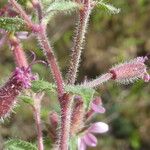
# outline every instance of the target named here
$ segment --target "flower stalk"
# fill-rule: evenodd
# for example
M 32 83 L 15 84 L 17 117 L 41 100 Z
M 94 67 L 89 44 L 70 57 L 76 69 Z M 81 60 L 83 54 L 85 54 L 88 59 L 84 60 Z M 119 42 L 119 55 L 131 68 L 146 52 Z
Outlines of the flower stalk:
M 113 75 L 111 73 L 107 73 L 105 74 L 104 74 L 93 80 L 89 81 L 85 81 L 82 85 L 83 86 L 91 88 L 94 88 L 104 83 L 105 82 L 106 82 L 111 79 Z

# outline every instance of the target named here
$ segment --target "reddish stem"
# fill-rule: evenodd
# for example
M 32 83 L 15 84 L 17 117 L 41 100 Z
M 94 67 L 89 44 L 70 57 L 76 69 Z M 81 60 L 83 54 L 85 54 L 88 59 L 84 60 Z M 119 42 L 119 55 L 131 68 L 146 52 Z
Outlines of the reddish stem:
M 90 14 L 93 7 L 92 5 L 91 7 L 91 2 L 88 0 L 89 1 L 82 2 L 84 6 L 82 7 L 84 8 L 79 11 L 79 17 L 76 30 L 76 33 L 73 43 L 74 44 L 72 49 L 71 60 L 69 68 L 68 76 L 67 80 L 67 84 L 74 84 L 77 76 L 77 73 L 79 66 L 81 54 L 81 50 L 83 49 L 84 40 L 87 27 Z
M 60 106 L 61 104 L 61 124 L 60 137 L 58 142 L 59 146 L 58 144 L 58 150 L 68 150 L 69 144 L 70 131 L 71 119 L 71 110 L 72 112 L 71 108 L 72 108 L 73 97 L 66 93 L 62 96 L 62 97 L 60 101 L 61 101 Z
M 64 87 L 62 76 L 56 60 L 56 59 L 52 50 L 52 48 L 49 43 L 48 39 L 46 35 L 45 27 L 43 27 L 44 25 L 39 26 L 41 27 L 41 29 L 39 33 L 38 34 L 39 41 L 47 58 L 48 63 L 50 64 L 50 68 L 52 72 L 54 78 L 57 86 L 58 96 L 61 97 L 64 93 Z
M 33 32 L 36 32 L 40 41 L 40 43 L 43 49 L 48 60 L 49 65 L 50 63 L 50 68 L 52 71 L 52 73 L 54 77 L 56 84 L 57 84 L 58 94 L 61 97 L 63 95 L 64 91 L 63 85 L 63 81 L 62 76 L 60 71 L 55 57 L 53 52 L 46 35 L 46 29 L 45 25 L 41 24 L 42 25 L 36 25 L 32 23 L 32 22 L 26 13 L 18 3 L 14 0 L 10 0 L 11 4 L 14 6 L 17 11 L 25 21 L 28 27 L 32 29 Z M 40 12 L 38 11 L 38 15 L 41 15 L 39 14 Z M 41 10 L 41 5 L 40 8 Z M 41 11 L 42 13 L 42 10 Z
M 39 22 L 41 22 L 43 18 L 42 5 L 40 0 L 32 0 L 32 3 L 34 7 L 37 11 Z
M 20 67 L 24 67 L 22 66 L 27 67 L 28 67 L 28 64 L 25 53 L 24 54 L 24 50 L 23 50 L 21 45 L 19 39 L 18 39 L 14 36 L 10 36 L 9 40 L 10 42 L 12 52 L 17 66 Z

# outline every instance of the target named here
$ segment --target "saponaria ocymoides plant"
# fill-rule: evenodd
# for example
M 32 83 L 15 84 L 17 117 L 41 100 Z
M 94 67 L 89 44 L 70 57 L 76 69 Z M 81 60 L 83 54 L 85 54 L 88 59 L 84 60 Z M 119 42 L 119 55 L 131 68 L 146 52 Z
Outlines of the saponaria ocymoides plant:
M 72 1 L 66 0 L 27 0 L 23 1 L 19 0 L 9 0 L 3 2 L 0 11 L 0 31 L 3 36 L 0 40 L 0 47 L 7 42 L 11 49 L 16 66 L 9 79 L 0 89 L 0 116 L 1 120 L 5 120 L 9 115 L 17 102 L 17 99 L 22 99 L 32 106 L 37 130 L 37 147 L 30 143 L 21 140 L 13 139 L 6 142 L 4 148 L 7 149 L 16 149 L 20 148 L 25 150 L 33 149 L 44 150 L 42 130 L 40 112 L 41 114 L 41 102 L 46 90 L 49 90 L 57 93 L 58 100 L 60 107 L 60 113 L 56 112 L 55 110 L 49 114 L 49 119 L 52 129 L 52 149 L 59 150 L 65 150 L 72 149 L 85 150 L 88 146 L 95 147 L 97 144 L 97 139 L 94 134 L 100 133 L 101 134 L 106 132 L 109 130 L 109 126 L 103 122 L 89 123 L 94 114 L 100 113 L 101 114 L 105 112 L 100 96 L 94 96 L 96 88 L 106 81 L 113 80 L 122 84 L 128 84 L 139 79 L 149 82 L 150 79 L 145 63 L 149 58 L 149 56 L 138 57 L 113 67 L 106 73 L 90 81 L 87 80 L 79 84 L 75 84 L 77 76 L 78 69 L 80 65 L 80 61 L 82 50 L 84 49 L 85 37 L 88 28 L 88 24 L 91 12 L 93 11 L 96 6 L 102 6 L 99 8 L 107 10 L 109 13 L 116 14 L 121 10 L 101 0 L 76 0 Z M 71 49 L 70 63 L 66 77 L 66 81 L 62 76 L 57 60 L 50 42 L 47 37 L 47 25 L 55 15 L 62 13 L 67 14 L 73 12 L 74 10 L 78 17 L 75 31 L 75 35 L 73 39 L 73 45 Z M 46 81 L 40 80 L 33 74 L 31 66 L 37 62 L 34 58 L 33 63 L 29 64 L 20 39 L 27 39 L 31 34 L 35 35 L 40 46 L 45 56 L 48 66 L 51 71 L 54 80 L 53 84 Z M 33 8 L 34 13 L 28 14 L 25 10 L 25 7 Z M 26 95 L 21 93 L 26 89 Z M 33 14 L 35 18 L 32 17 Z

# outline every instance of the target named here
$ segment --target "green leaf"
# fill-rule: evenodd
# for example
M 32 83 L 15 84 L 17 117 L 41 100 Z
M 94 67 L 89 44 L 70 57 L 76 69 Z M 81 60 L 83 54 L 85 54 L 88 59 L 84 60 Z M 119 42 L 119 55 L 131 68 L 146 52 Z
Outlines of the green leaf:
M 95 92 L 95 90 L 91 88 L 84 87 L 79 85 L 74 86 L 70 85 L 67 85 L 65 88 L 65 89 L 67 92 L 71 92 L 71 93 L 80 95 L 82 97 L 86 104 L 86 106 L 88 106 L 91 100 L 92 99 Z
M 57 2 L 53 2 L 47 9 L 46 12 L 49 13 L 47 12 L 58 11 L 71 11 L 76 9 L 79 8 L 79 4 L 75 2 L 69 1 L 55 1 Z
M 113 5 L 105 3 L 102 1 L 98 2 L 97 4 L 101 6 L 101 8 L 111 13 L 112 14 L 118 14 L 120 11 L 120 9 L 113 6 Z
M 33 100 L 30 96 L 26 95 L 22 95 L 18 97 L 22 100 L 23 100 L 23 102 L 28 104 L 33 105 Z
M 85 87 L 78 85 L 69 85 L 65 86 L 65 91 L 71 93 L 76 94 L 81 96 L 85 102 L 85 103 L 87 107 L 89 103 L 93 97 L 93 96 L 96 91 L 94 89 Z M 32 84 L 32 89 L 34 92 L 49 91 L 55 93 L 56 91 L 56 86 L 53 84 L 46 81 L 40 80 L 36 81 L 33 81 Z
M 6 17 L 0 17 L 0 28 L 4 29 L 4 30 L 13 32 L 16 31 L 24 31 L 25 30 L 25 26 L 24 21 L 20 18 L 16 17 L 12 18 Z
M 32 82 L 32 87 L 31 87 L 34 92 L 48 91 L 55 92 L 56 92 L 56 86 L 53 84 L 46 81 L 41 80 L 37 80 Z
M 46 14 L 47 14 L 44 19 L 44 23 L 45 21 L 46 23 L 58 13 L 64 13 L 66 14 L 76 10 L 77 9 L 81 7 L 82 6 L 77 3 L 72 1 L 66 1 L 60 0 L 62 1 L 58 0 L 56 2 L 55 0 L 52 4 L 51 2 L 48 8 L 47 6 Z
M 8 140 L 7 142 L 5 142 L 4 146 L 4 150 L 37 150 L 36 146 L 31 143 L 24 141 L 23 141 L 19 139 L 12 139 Z

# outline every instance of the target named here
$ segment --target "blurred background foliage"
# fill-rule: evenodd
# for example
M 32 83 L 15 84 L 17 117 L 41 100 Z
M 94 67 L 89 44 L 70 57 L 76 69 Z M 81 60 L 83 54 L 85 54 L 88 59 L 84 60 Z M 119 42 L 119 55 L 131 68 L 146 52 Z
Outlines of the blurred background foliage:
M 82 54 L 81 65 L 79 73 L 78 82 L 84 81 L 85 77 L 89 79 L 93 78 L 105 72 L 114 64 L 139 56 L 143 56 L 150 52 L 150 0 L 110 0 L 109 2 L 121 9 L 121 12 L 117 15 L 112 15 L 104 13 L 98 7 L 93 11 L 89 25 L 89 29 L 87 34 L 85 48 Z M 110 128 L 109 132 L 104 135 L 99 135 L 99 142 L 97 148 L 91 148 L 91 150 L 149 150 L 150 148 L 150 90 L 150 85 L 142 82 L 141 80 L 133 84 L 125 86 L 111 82 L 104 84 L 97 89 L 103 100 L 104 105 L 107 110 L 105 115 L 97 115 L 92 121 L 96 121 L 100 120 L 109 123 Z M 49 23 L 48 30 L 48 37 L 52 42 L 55 52 L 58 57 L 59 64 L 63 72 L 64 78 L 68 68 L 70 51 L 72 44 L 72 38 L 74 34 L 74 29 L 77 15 L 73 14 L 68 16 L 61 15 L 56 17 Z M 36 132 L 31 107 L 20 101 L 18 105 L 15 109 L 15 114 L 13 113 L 10 118 L 5 121 L 5 123 L 0 125 L 0 146 L 6 139 L 15 137 L 33 142 L 36 142 Z M 8 43 L 0 49 L 0 78 L 1 86 L 9 78 L 10 74 L 15 67 Z M 48 127 L 49 122 L 47 115 L 57 107 L 57 104 L 55 95 L 50 95 L 45 97 L 42 104 L 42 112 L 44 141 L 46 146 L 46 150 L 48 150 L 50 146 Z M 38 59 L 45 59 L 37 42 L 35 37 L 31 35 L 31 38 L 22 41 L 25 50 L 29 61 L 32 61 L 30 50 L 34 51 L 37 55 Z M 38 64 L 33 66 L 33 71 L 38 73 L 41 79 L 52 81 L 49 69 L 42 65 Z M 146 65 L 150 65 L 149 61 Z

